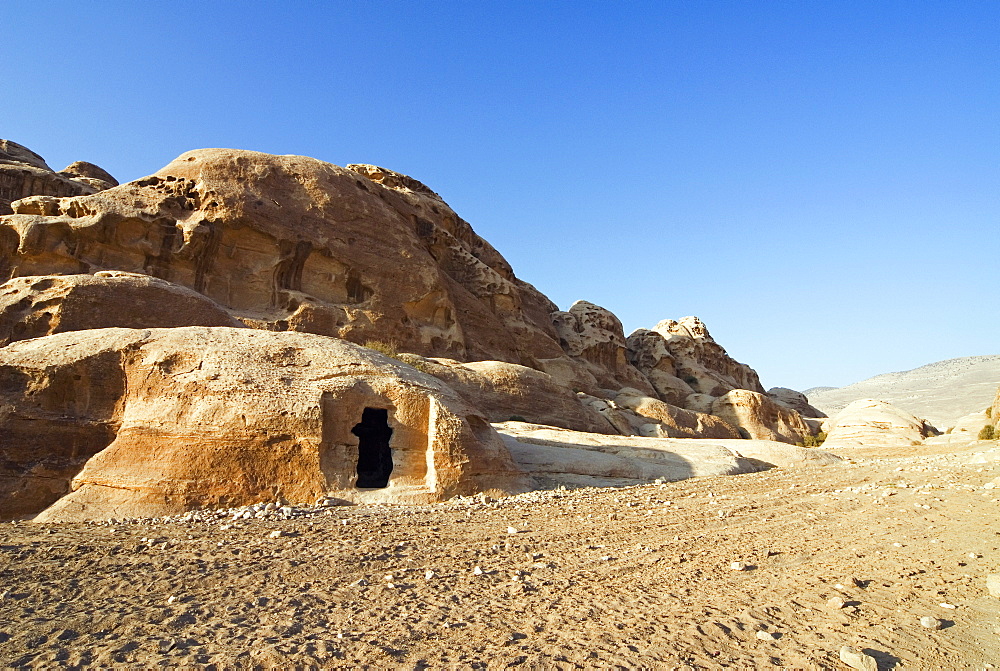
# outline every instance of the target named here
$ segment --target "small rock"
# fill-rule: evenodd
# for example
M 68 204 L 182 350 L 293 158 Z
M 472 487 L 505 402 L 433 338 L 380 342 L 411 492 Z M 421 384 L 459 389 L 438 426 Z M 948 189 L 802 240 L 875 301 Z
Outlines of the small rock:
M 271 532 L 270 532 L 268 536 L 270 538 L 279 538 L 283 536 L 284 534 L 282 530 L 275 530 Z
M 942 608 L 948 609 L 952 609 L 953 610 L 957 608 L 957 606 L 953 604 L 943 602 L 938 605 Z
M 517 534 L 519 531 L 515 527 L 509 526 L 507 528 L 507 533 L 510 534 Z
M 429 569 L 425 571 L 425 580 L 430 580 L 437 576 L 436 575 L 434 571 Z
M 475 566 L 473 570 L 473 574 L 476 575 L 483 575 L 484 571 L 482 570 L 480 566 Z
M 767 641 L 772 641 L 777 639 L 776 635 L 770 632 L 764 631 L 757 631 L 755 635 L 758 640 Z
M 167 603 L 170 604 L 174 603 L 177 599 L 177 597 L 175 596 L 171 596 L 167 599 Z
M 733 562 L 729 565 L 731 570 L 740 571 L 744 571 L 748 568 L 746 564 L 741 562 Z
M 877 661 L 871 656 L 851 646 L 845 645 L 839 651 L 840 660 L 852 668 L 862 671 L 878 671 Z
M 1000 574 L 991 574 L 987 576 L 986 581 L 987 588 L 991 596 L 1000 597 Z
M 937 630 L 941 629 L 943 626 L 943 622 L 935 617 L 929 616 L 924 616 L 920 618 L 920 625 L 925 628 Z
M 835 596 L 831 598 L 826 602 L 827 608 L 831 610 L 837 610 L 841 609 L 845 607 L 846 603 L 845 599 L 839 596 Z
M 369 582 L 363 578 L 362 578 L 351 584 L 354 586 L 365 586 L 369 585 Z

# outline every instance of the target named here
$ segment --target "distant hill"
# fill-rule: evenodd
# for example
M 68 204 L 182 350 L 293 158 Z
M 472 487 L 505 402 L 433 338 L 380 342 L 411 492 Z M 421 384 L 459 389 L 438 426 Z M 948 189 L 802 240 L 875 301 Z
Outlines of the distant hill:
M 984 355 L 944 360 L 907 371 L 886 373 L 841 388 L 815 387 L 804 391 L 811 404 L 832 416 L 853 401 L 863 398 L 872 398 L 886 401 L 919 417 L 924 418 L 941 430 L 953 425 L 959 417 L 984 409 L 991 404 L 1000 385 L 1000 355 Z

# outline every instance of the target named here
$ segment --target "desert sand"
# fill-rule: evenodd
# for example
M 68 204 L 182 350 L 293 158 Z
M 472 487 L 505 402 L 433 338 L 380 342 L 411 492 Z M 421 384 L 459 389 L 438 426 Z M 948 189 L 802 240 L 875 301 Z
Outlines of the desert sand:
M 842 450 L 843 465 L 811 466 L 622 488 L 555 490 L 495 499 L 481 496 L 422 506 L 329 505 L 234 521 L 231 512 L 171 519 L 82 524 L 3 523 L 0 527 L 0 661 L 6 666 L 156 668 L 662 668 L 669 669 L 760 668 L 845 669 L 838 652 L 848 644 L 873 656 L 881 669 L 981 669 L 1000 664 L 1000 600 L 986 590 L 987 575 L 1000 571 L 1000 446 L 994 441 L 962 446 Z M 922 627 L 921 617 L 933 617 L 940 629 Z

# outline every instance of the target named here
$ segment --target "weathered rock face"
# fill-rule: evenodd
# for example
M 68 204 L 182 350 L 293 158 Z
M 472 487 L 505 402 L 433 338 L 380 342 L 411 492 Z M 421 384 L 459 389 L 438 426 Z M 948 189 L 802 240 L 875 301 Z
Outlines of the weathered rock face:
M 15 278 L 0 286 L 0 347 L 14 341 L 45 336 L 61 332 L 113 327 L 146 328 L 189 326 L 217 326 L 244 327 L 241 323 L 208 298 L 191 290 L 150 276 L 101 270 L 94 275 L 36 276 Z
M 923 439 L 938 432 L 924 421 L 886 402 L 872 399 L 860 399 L 848 405 L 828 422 L 828 435 L 823 447 L 905 446 L 920 444 Z
M 667 349 L 674 358 L 677 375 L 694 388 L 695 392 L 718 397 L 733 389 L 744 389 L 764 394 L 756 373 L 753 369 L 732 359 L 721 346 L 716 343 L 701 320 L 696 317 L 685 317 L 678 321 L 666 320 L 659 322 L 654 330 L 665 338 Z
M 680 408 L 641 394 L 638 390 L 625 388 L 614 399 L 616 405 L 632 411 L 641 416 L 656 421 L 653 426 L 640 434 L 668 438 L 728 438 L 737 439 L 741 438 L 739 431 L 732 425 L 719 417 L 704 413 L 696 412 Z
M 553 312 L 551 317 L 559 337 L 559 342 L 566 354 L 583 364 L 589 376 L 582 379 L 575 368 L 575 377 L 560 380 L 566 386 L 587 389 L 595 387 L 617 389 L 624 386 L 636 388 L 650 394 L 656 394 L 649 382 L 629 361 L 627 355 L 627 346 L 621 323 L 612 312 L 586 301 L 576 301 L 567 312 L 559 311 Z M 547 362 L 541 362 L 544 369 L 558 379 L 566 364 L 558 362 L 546 366 Z
M 0 350 L 0 433 L 4 438 L 5 461 L 0 472 L 0 511 L 6 519 L 44 511 L 37 520 L 73 520 L 170 514 L 194 508 L 245 504 L 281 496 L 293 503 L 307 503 L 326 493 L 350 500 L 431 501 L 491 489 L 522 491 L 530 486 L 487 421 L 435 378 L 372 351 L 339 340 L 315 335 L 228 328 L 191 327 L 166 329 L 103 329 L 64 333 L 12 344 Z M 356 432 L 367 409 L 383 410 L 384 422 L 393 431 L 385 451 Z M 356 489 L 361 462 L 370 462 L 377 451 L 383 471 L 392 463 L 386 488 Z
M 660 435 L 729 435 L 730 426 L 706 416 L 719 396 L 738 388 L 763 392 L 753 370 L 729 358 L 696 317 L 667 322 L 625 338 L 619 320 L 606 309 L 580 300 L 564 312 L 514 274 L 507 262 L 434 192 L 410 177 L 371 165 L 336 166 L 310 158 L 221 149 L 190 151 L 150 177 L 88 195 L 60 198 L 38 194 L 12 202 L 14 214 L 0 217 L 0 280 L 13 279 L 8 302 L 0 306 L 0 343 L 72 329 L 118 326 L 141 328 L 232 323 L 227 314 L 258 330 L 311 332 L 363 344 L 374 339 L 393 344 L 397 350 L 442 361 L 429 365 L 493 420 L 518 416 L 576 429 Z M 60 174 L 91 190 L 111 185 L 114 178 L 91 164 L 75 163 Z M 115 280 L 122 296 L 116 296 L 110 280 L 26 280 L 26 276 L 99 276 L 109 273 L 140 274 L 157 279 Z M 614 404 L 614 395 L 624 388 L 636 389 L 643 400 L 641 410 Z M 12 145 L 19 166 L 48 170 L 41 158 Z M 492 361 L 484 367 L 456 368 L 457 362 Z
M 26 275 L 94 273 L 105 269 L 149 274 L 190 288 L 211 298 L 250 325 L 271 330 L 294 330 L 329 335 L 360 343 L 374 339 L 394 342 L 401 351 L 463 360 L 503 360 L 550 372 L 558 381 L 577 380 L 582 390 L 617 381 L 641 388 L 647 384 L 613 348 L 585 345 L 576 359 L 564 352 L 551 316 L 558 308 L 531 286 L 517 279 L 504 259 L 431 190 L 411 178 L 375 166 L 357 165 L 342 168 L 310 158 L 217 149 L 189 152 L 149 177 L 88 196 L 57 199 L 38 196 L 14 202 L 15 214 L 0 219 L 0 279 Z
M 748 438 L 786 442 L 794 444 L 804 441 L 805 436 L 813 435 L 814 431 L 806 424 L 798 413 L 777 403 L 765 394 L 743 389 L 733 389 L 715 400 L 712 405 L 712 414 L 745 431 Z
M 555 383 L 549 375 L 543 372 L 515 364 L 493 361 L 470 362 L 465 364 L 449 359 L 427 359 L 405 354 L 403 358 L 441 380 L 473 406 L 482 409 L 491 422 L 501 422 L 516 418 L 533 423 L 597 433 L 615 433 L 615 429 L 603 416 L 581 403 L 569 389 Z
M 778 387 L 774 387 L 767 391 L 767 395 L 778 404 L 797 412 L 803 417 L 812 418 L 826 418 L 826 414 L 809 404 L 808 398 L 802 393 L 788 388 Z
M 31 196 L 71 196 L 89 194 L 118 184 L 113 177 L 95 165 L 84 162 L 76 162 L 57 174 L 48 166 L 42 157 L 23 146 L 8 140 L 0 140 L 0 215 L 11 213 L 10 202 Z
M 651 382 L 663 400 L 686 407 L 686 399 L 694 393 L 718 397 L 733 389 L 744 389 L 764 393 L 756 374 L 751 368 L 732 359 L 714 340 L 703 323 L 696 317 L 686 317 L 678 321 L 663 320 L 653 330 L 639 329 L 628 337 L 628 355 L 630 360 Z

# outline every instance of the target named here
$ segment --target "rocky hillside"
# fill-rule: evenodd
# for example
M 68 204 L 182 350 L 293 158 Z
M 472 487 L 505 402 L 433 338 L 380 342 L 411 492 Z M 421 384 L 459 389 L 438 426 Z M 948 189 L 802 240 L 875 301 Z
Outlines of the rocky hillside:
M 473 490 L 530 488 L 489 422 L 516 420 L 586 432 L 664 438 L 757 439 L 796 443 L 815 431 L 800 415 L 809 404 L 788 393 L 765 394 L 753 369 L 732 359 L 696 317 L 665 321 L 626 337 L 614 313 L 583 300 L 564 311 L 514 273 L 510 265 L 432 190 L 408 176 L 371 165 L 337 166 L 314 159 L 225 149 L 190 151 L 150 176 L 120 186 L 94 165 L 73 189 L 46 186 L 69 178 L 69 170 L 9 189 L 11 213 L 0 220 L 0 334 L 0 432 L 7 434 L 4 514 L 32 515 L 72 490 L 57 506 L 62 518 L 87 517 L 81 508 L 164 511 L 257 500 L 265 491 L 303 501 L 323 490 L 355 500 L 362 468 L 360 434 L 382 435 L 391 458 L 379 496 L 386 500 L 431 500 Z M 42 158 L 9 141 L 1 147 L 19 175 L 48 170 Z M 368 410 L 383 413 L 380 426 L 358 423 Z
M 958 419 L 968 414 L 982 410 L 991 404 L 1000 381 L 1000 355 L 985 355 L 944 360 L 907 371 L 882 374 L 842 388 L 817 387 L 804 392 L 812 405 L 832 416 L 855 400 L 870 398 L 886 401 L 918 417 L 926 419 L 941 431 L 955 425 Z

